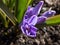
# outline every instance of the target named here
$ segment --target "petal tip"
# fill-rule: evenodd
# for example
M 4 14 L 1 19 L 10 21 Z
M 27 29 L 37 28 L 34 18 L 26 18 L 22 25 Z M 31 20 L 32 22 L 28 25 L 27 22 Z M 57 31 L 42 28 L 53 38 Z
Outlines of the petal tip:
M 39 1 L 43 3 L 45 2 L 43 1 Z
M 49 13 L 50 14 L 54 15 L 55 13 L 56 15 L 56 11 L 52 10 L 50 10 Z
M 56 11 L 52 10 L 53 13 L 56 13 Z

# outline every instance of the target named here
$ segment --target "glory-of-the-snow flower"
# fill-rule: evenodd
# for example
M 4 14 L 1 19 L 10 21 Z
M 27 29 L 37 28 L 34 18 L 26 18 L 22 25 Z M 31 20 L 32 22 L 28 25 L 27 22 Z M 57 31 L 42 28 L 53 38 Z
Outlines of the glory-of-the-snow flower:
M 45 12 L 40 16 L 37 15 L 40 13 L 40 12 L 44 2 L 42 1 L 41 1 L 34 7 L 28 6 L 28 8 L 24 16 L 21 26 L 20 26 L 23 33 L 24 34 L 30 37 L 36 37 L 36 32 L 38 29 L 34 26 L 37 24 L 45 22 L 45 20 L 49 17 L 50 17 L 56 13 L 55 11 L 51 10 L 49 10 Z

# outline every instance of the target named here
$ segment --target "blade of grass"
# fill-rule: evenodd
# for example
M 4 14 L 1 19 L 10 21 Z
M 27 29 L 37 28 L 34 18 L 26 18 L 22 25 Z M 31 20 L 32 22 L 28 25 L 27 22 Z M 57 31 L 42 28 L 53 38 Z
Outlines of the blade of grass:
M 16 0 L 17 3 L 15 4 L 17 4 L 16 9 L 17 10 L 16 13 L 17 11 L 16 16 L 19 24 L 21 22 L 24 15 L 24 13 L 26 10 L 31 1 L 32 0 Z
M 3 12 L 0 7 L 0 14 L 2 17 L 2 22 L 3 20 L 2 24 L 3 23 L 5 27 L 8 27 L 8 24 L 6 20 L 6 16 L 4 12 L 3 14 Z
M 8 5 L 9 1 L 10 0 L 2 0 L 4 4 Z
M 45 23 L 39 24 L 36 25 L 37 28 L 40 28 L 46 26 L 51 26 L 60 24 L 60 15 L 56 15 L 56 16 L 51 17 L 46 20 Z
M 53 25 L 60 24 L 60 15 L 56 15 L 56 16 L 51 17 L 47 19 L 45 23 L 48 25 Z
M 1 2 L 0 3 L 0 13 L 4 18 L 6 22 L 6 17 L 11 21 L 13 25 L 16 25 L 17 20 L 14 15 L 10 13 L 8 8 Z
M 9 0 L 8 8 L 9 7 L 11 8 L 15 6 L 15 1 L 17 0 Z

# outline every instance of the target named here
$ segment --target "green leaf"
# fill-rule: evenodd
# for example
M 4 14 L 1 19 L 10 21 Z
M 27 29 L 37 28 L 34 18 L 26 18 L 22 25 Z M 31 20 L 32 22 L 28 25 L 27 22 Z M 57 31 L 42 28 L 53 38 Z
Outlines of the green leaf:
M 0 13 L 3 18 L 4 18 L 5 22 L 6 25 L 7 23 L 8 22 L 6 18 L 7 18 L 11 21 L 13 25 L 16 25 L 16 22 L 17 20 L 14 15 L 10 13 L 8 7 L 7 9 L 6 5 L 4 5 L 1 1 L 0 4 Z
M 14 7 L 15 5 L 15 1 L 17 0 L 9 0 L 8 8 L 9 7 Z
M 56 16 L 51 17 L 47 19 L 45 23 L 48 25 L 53 25 L 60 24 L 60 15 L 56 15 Z
M 6 16 L 4 12 L 3 12 L 1 8 L 0 9 L 0 13 L 3 18 L 2 20 L 4 25 L 6 26 L 4 27 L 8 27 L 8 24 L 6 20 Z M 0 16 L 0 18 L 1 18 L 1 17 Z
M 16 5 L 17 9 L 16 7 L 17 11 L 16 16 L 19 24 L 21 22 L 25 12 L 29 4 L 30 4 L 31 0 L 16 0 L 17 4 L 16 2 L 17 6 Z
M 2 0 L 4 4 L 8 5 L 9 1 L 10 0 Z
M 13 8 L 11 7 L 15 6 L 15 1 L 17 0 L 2 0 L 4 4 L 6 4 L 8 7 Z

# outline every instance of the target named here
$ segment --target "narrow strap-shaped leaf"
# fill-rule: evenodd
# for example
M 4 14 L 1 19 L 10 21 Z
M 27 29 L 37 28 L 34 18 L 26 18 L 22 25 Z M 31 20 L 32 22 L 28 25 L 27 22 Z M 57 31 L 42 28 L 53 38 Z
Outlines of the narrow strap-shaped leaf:
M 60 15 L 56 15 L 56 16 L 51 17 L 46 20 L 45 23 L 37 24 L 36 26 L 39 28 L 46 26 L 51 26 L 60 24 Z
M 0 15 L 2 12 L 3 16 L 2 14 L 3 18 L 5 15 L 13 24 L 14 25 L 15 25 L 17 20 L 14 15 L 13 15 L 10 13 L 8 8 L 1 2 L 0 3 Z
M 56 15 L 56 16 L 51 17 L 47 19 L 45 23 L 48 25 L 53 25 L 60 24 L 60 15 Z
M 8 6 L 10 7 L 14 7 L 15 5 L 15 1 L 17 0 L 9 0 L 9 2 Z
M 16 14 L 18 21 L 19 24 L 21 22 L 24 15 L 24 13 L 29 4 L 30 4 L 31 0 L 16 0 L 17 2 L 17 9 L 16 7 L 17 11 L 17 14 Z
M 7 22 L 5 13 L 3 12 L 1 8 L 0 9 L 0 15 L 4 18 L 2 19 L 3 21 L 3 25 L 4 23 L 5 27 L 8 27 L 8 22 Z
M 7 5 L 9 2 L 9 0 L 2 0 L 3 2 L 3 3 Z
M 2 0 L 5 5 L 6 5 L 10 8 L 13 8 L 11 7 L 15 6 L 15 1 L 17 0 Z

